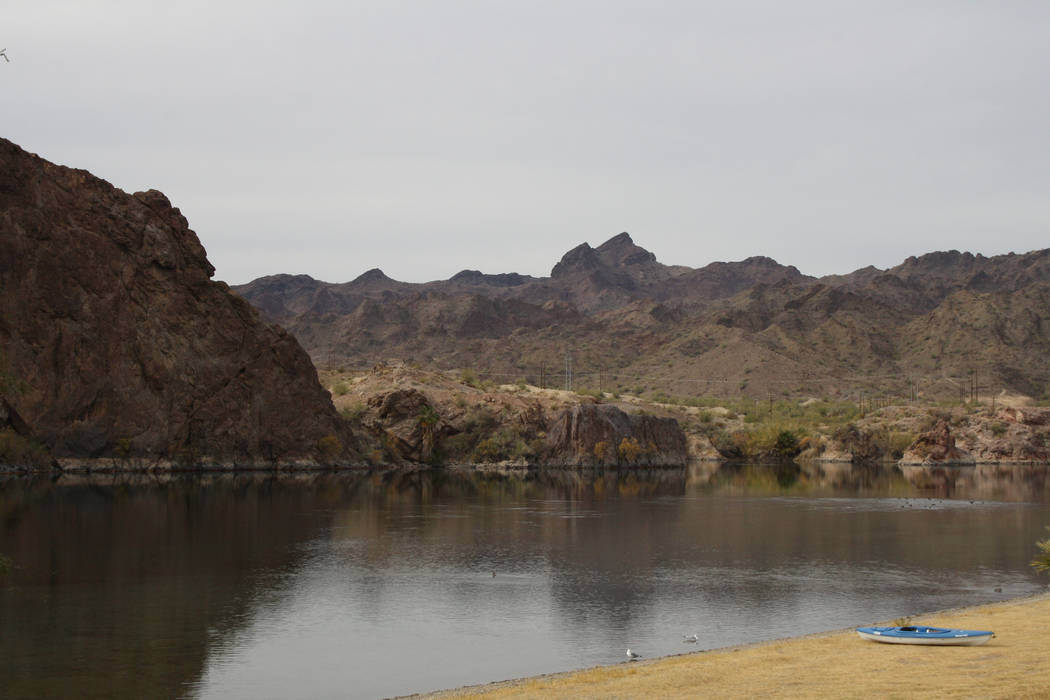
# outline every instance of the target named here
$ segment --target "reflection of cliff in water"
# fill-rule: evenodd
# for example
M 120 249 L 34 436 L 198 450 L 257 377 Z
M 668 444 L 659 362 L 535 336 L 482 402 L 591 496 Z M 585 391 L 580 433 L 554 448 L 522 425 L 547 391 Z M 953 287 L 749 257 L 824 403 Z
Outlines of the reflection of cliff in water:
M 296 545 L 316 532 L 321 523 L 311 515 L 316 495 L 282 479 L 228 476 L 216 478 L 113 478 L 60 481 L 11 479 L 0 481 L 0 550 L 14 562 L 17 569 L 0 584 L 0 659 L 4 659 L 3 697 L 178 697 L 200 675 L 210 646 L 218 643 L 249 614 L 258 577 L 291 571 L 297 566 Z M 47 656 L 46 668 L 41 668 L 30 654 Z
M 1002 501 L 1037 501 L 1042 502 L 1050 500 L 1050 469 L 1045 465 L 978 465 L 974 466 L 905 466 L 900 468 L 904 477 L 915 488 L 921 490 L 923 494 L 946 498 L 969 498 Z
M 792 465 L 702 464 L 687 469 L 477 472 L 452 470 L 188 476 L 0 480 L 0 550 L 19 567 L 0 584 L 0 659 L 15 660 L 3 679 L 5 697 L 91 695 L 146 697 L 179 695 L 200 678 L 209 661 L 303 585 L 312 566 L 354 572 L 363 615 L 371 615 L 391 599 L 390 572 L 411 572 L 398 583 L 425 594 L 431 582 L 416 571 L 468 572 L 442 593 L 479 612 L 516 596 L 550 596 L 560 626 L 614 636 L 653 612 L 654 601 L 700 596 L 725 608 L 759 610 L 771 600 L 790 601 L 806 596 L 811 580 L 838 581 L 847 567 L 861 571 L 884 559 L 947 581 L 1021 557 L 1043 533 L 1043 522 L 1026 524 L 1019 542 L 1003 542 L 1000 506 L 971 505 L 959 499 L 1050 502 L 1047 467 L 894 468 L 875 465 Z M 947 539 L 966 532 L 966 546 L 942 562 L 930 561 L 928 546 L 916 532 Z M 523 584 L 492 590 L 481 586 L 490 572 L 519 577 Z M 953 497 L 957 501 L 913 508 L 899 500 L 917 496 Z

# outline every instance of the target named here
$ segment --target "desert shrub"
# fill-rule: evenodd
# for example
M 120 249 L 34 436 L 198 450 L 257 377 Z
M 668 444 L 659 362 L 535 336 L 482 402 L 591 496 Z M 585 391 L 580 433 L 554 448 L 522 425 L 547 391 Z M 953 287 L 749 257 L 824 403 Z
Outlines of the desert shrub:
M 888 436 L 888 452 L 893 459 L 900 459 L 915 440 L 915 435 L 909 432 L 901 431 L 889 431 Z
M 493 430 L 498 424 L 498 419 L 494 412 L 486 406 L 479 405 L 473 407 L 469 410 L 464 418 L 463 430 L 466 432 L 487 432 Z
M 10 558 L 0 553 L 0 575 L 4 575 L 9 573 L 14 570 L 13 564 Z
M 1000 421 L 995 421 L 990 424 L 989 428 L 992 433 L 995 437 L 1001 437 L 1007 433 L 1008 427 L 1006 424 Z
M 643 450 L 643 449 L 636 439 L 632 437 L 626 437 L 622 439 L 617 451 L 619 458 L 622 462 L 629 463 L 635 462 Z
M 465 369 L 461 372 L 460 381 L 465 384 L 478 389 L 478 379 L 473 370 Z
M 937 408 L 932 408 L 927 411 L 927 415 L 923 419 L 920 425 L 920 430 L 924 432 L 931 431 L 940 421 L 950 422 L 952 416 L 950 411 Z
M 743 458 L 744 454 L 742 447 L 741 442 L 737 437 L 741 433 L 731 433 L 725 430 L 718 430 L 708 436 L 715 449 L 724 457 L 728 459 L 738 459 Z
M 794 431 L 788 430 L 782 430 L 777 435 L 774 445 L 774 451 L 781 456 L 793 456 L 799 452 L 799 438 Z
M 603 441 L 598 441 L 593 445 L 592 451 L 596 462 L 603 463 L 606 458 L 609 446 L 607 442 Z
M 503 428 L 492 435 L 479 441 L 475 447 L 472 456 L 474 462 L 495 462 L 518 457 L 527 456 L 528 446 L 514 431 L 508 428 Z
M 343 452 L 343 445 L 339 438 L 333 434 L 329 434 L 319 439 L 317 443 L 317 449 L 322 459 L 326 461 L 331 461 L 337 458 Z
M 349 391 L 349 386 L 344 382 L 338 382 L 333 388 L 333 393 L 338 396 L 342 396 L 346 395 Z
M 466 432 L 461 432 L 448 437 L 443 442 L 443 447 L 448 456 L 454 458 L 463 458 L 471 454 L 479 440 L 477 436 Z

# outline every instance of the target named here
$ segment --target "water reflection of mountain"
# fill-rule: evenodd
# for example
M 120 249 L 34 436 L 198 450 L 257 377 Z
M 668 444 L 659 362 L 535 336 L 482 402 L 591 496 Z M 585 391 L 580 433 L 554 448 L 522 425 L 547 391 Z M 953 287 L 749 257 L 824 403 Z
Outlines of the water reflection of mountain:
M 570 644 L 591 635 L 612 648 L 647 621 L 678 615 L 681 604 L 695 617 L 731 610 L 744 617 L 768 613 L 773 607 L 804 609 L 815 596 L 848 602 L 869 594 L 856 586 L 881 586 L 906 592 L 918 584 L 908 572 L 919 571 L 945 589 L 979 572 L 1026 568 L 1032 542 L 1045 535 L 1036 513 L 968 500 L 1050 503 L 1046 467 L 907 468 L 860 465 L 776 466 L 707 464 L 679 470 L 545 470 L 516 472 L 412 471 L 98 479 L 0 480 L 0 550 L 20 567 L 0 585 L 0 658 L 5 658 L 4 697 L 80 696 L 177 696 L 192 688 L 228 649 L 236 649 L 254 628 L 283 613 L 294 614 L 306 591 L 329 590 L 363 624 L 384 625 L 386 618 L 425 606 L 443 606 L 482 618 L 512 610 L 528 610 Z M 943 552 L 931 556 L 930 539 L 943 543 Z

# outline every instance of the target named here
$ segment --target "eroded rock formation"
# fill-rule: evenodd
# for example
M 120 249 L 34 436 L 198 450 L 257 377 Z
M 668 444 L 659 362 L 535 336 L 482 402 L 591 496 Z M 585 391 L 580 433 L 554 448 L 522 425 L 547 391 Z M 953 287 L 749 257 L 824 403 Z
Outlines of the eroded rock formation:
M 547 438 L 549 449 L 547 458 L 549 463 L 570 466 L 609 465 L 636 466 L 684 466 L 689 459 L 685 434 L 675 419 L 629 414 L 612 405 L 580 404 L 564 411 L 552 421 Z
M 920 435 L 907 450 L 900 461 L 901 465 L 922 464 L 975 464 L 974 456 L 956 446 L 955 438 L 947 421 L 942 420 L 938 422 L 933 429 Z

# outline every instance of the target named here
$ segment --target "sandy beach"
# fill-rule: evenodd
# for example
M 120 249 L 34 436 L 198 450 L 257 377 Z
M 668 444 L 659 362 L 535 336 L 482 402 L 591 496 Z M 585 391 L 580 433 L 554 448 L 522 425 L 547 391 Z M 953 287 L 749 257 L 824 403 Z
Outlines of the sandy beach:
M 697 697 L 860 698 L 876 694 L 883 698 L 1050 698 L 1050 593 L 1017 600 L 914 616 L 912 623 L 995 631 L 995 636 L 988 644 L 974 647 L 933 647 L 881 644 L 861 640 L 852 629 L 650 660 L 646 660 L 426 694 L 419 698 L 693 698 Z M 870 621 L 864 624 L 893 624 L 888 621 Z

